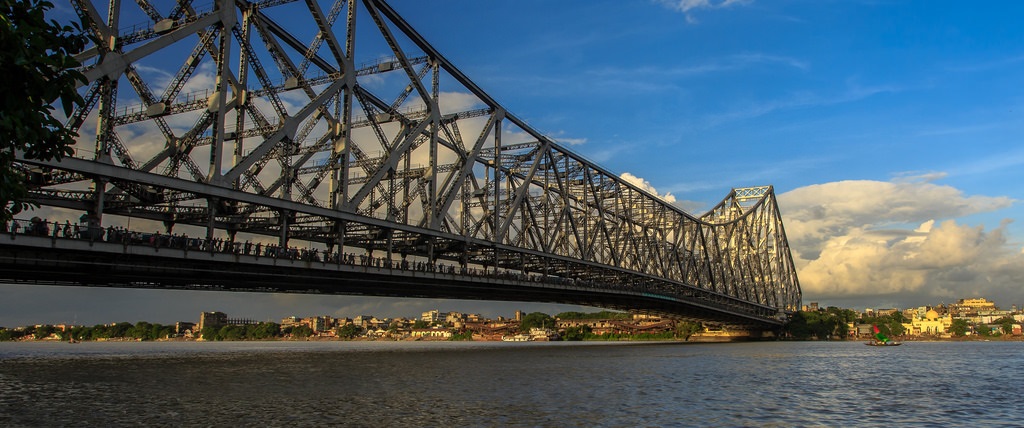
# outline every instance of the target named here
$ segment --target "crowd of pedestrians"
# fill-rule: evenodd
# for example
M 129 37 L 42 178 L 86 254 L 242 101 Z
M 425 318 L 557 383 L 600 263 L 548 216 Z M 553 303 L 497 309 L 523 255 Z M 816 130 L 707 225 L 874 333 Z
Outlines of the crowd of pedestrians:
M 617 290 L 646 292 L 666 295 L 693 296 L 695 289 L 679 289 L 664 281 L 647 281 L 635 277 L 629 281 L 609 283 L 524 272 L 516 270 L 495 269 L 491 267 L 478 268 L 437 262 L 409 261 L 404 256 L 399 260 L 364 253 L 360 254 L 326 251 L 315 248 L 302 248 L 248 241 L 238 242 L 227 239 L 190 237 L 185 234 L 167 234 L 132 231 L 120 226 L 96 227 L 91 228 L 84 223 L 50 222 L 38 217 L 26 221 L 15 219 L 3 227 L 13 236 L 20 234 L 57 238 L 78 239 L 175 249 L 306 261 L 401 270 L 496 278 L 510 280 Z
M 323 251 L 317 248 L 290 247 L 249 241 L 239 242 L 215 237 L 211 239 L 191 237 L 185 234 L 167 234 L 132 231 L 120 226 L 110 226 L 91 232 L 86 224 L 51 222 L 35 217 L 28 221 L 16 219 L 4 227 L 13 235 L 22 234 L 57 238 L 84 239 L 129 245 L 141 245 L 164 248 L 286 259 L 391 269 L 491 277 L 514 280 L 541 282 L 554 282 L 574 285 L 578 282 L 555 277 L 547 277 L 537 274 L 527 274 L 516 271 L 474 267 L 422 261 L 410 261 L 404 257 L 398 260 L 364 254 Z

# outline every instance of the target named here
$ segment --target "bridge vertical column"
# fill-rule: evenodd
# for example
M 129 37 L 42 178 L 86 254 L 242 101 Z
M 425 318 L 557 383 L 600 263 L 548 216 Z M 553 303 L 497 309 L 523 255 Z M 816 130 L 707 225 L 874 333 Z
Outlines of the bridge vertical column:
M 91 240 L 98 239 L 102 239 L 103 233 L 103 226 L 102 219 L 105 206 L 105 192 L 106 180 L 98 177 L 93 180 L 93 189 L 95 196 L 91 210 L 87 210 L 85 217 L 87 235 Z
M 215 83 L 215 91 L 208 106 L 208 112 L 215 115 L 213 124 L 211 128 L 213 140 L 210 147 L 209 171 L 207 181 L 214 184 L 224 184 L 222 171 L 224 158 L 223 154 L 225 139 L 225 129 L 228 110 L 228 91 L 237 92 L 230 87 L 229 79 L 232 74 L 230 67 L 231 30 L 236 20 L 234 1 L 220 0 L 215 3 L 221 20 L 219 24 L 221 31 L 219 35 L 217 64 L 218 68 Z M 238 93 L 232 94 L 238 99 Z
M 110 143 L 113 133 L 113 119 L 117 100 L 118 79 L 104 76 L 100 80 L 100 91 L 99 110 L 97 118 L 97 137 L 95 149 L 95 161 L 110 163 Z M 100 30 L 101 34 L 96 47 L 100 53 L 100 63 L 104 60 L 109 53 L 114 53 L 120 48 L 116 45 L 120 11 L 120 0 L 110 0 L 106 26 L 99 22 L 95 23 L 108 31 Z
M 468 242 L 464 242 L 462 246 L 462 253 L 460 256 L 460 266 L 463 273 L 467 270 L 469 258 L 469 247 Z
M 442 199 L 437 196 L 437 176 L 439 164 L 438 159 L 438 139 L 440 115 L 439 111 L 439 67 L 437 61 L 432 61 L 431 65 L 433 74 L 432 83 L 432 95 L 433 99 L 430 106 L 432 121 L 430 131 L 428 176 L 427 205 L 429 208 L 426 213 L 427 219 L 426 224 L 433 225 L 435 221 L 435 217 L 443 217 L 443 214 L 439 212 L 438 199 Z
M 244 145 L 245 139 L 243 131 L 246 125 L 246 111 L 249 107 L 248 92 L 249 60 L 249 51 L 243 45 L 239 50 L 237 82 L 237 91 L 233 91 L 235 95 L 237 114 L 233 139 L 234 144 L 232 165 L 238 165 L 244 158 Z M 255 7 L 250 4 L 247 8 L 241 10 L 242 16 L 241 34 L 239 42 L 245 45 L 250 45 L 251 21 Z M 240 174 L 231 184 L 234 189 L 242 189 L 242 175 Z
M 351 135 L 353 92 L 356 86 L 356 73 L 354 60 L 356 15 L 356 7 L 355 0 L 348 0 L 346 23 L 346 37 L 344 51 L 344 60 L 341 65 L 343 73 L 341 78 L 345 80 L 345 86 L 341 95 L 341 116 L 336 126 L 335 139 L 333 151 L 337 154 L 337 164 L 331 175 L 330 187 L 329 191 L 331 200 L 329 205 L 335 210 L 342 210 L 349 205 L 349 193 L 348 184 L 350 159 L 352 158 L 352 140 Z M 340 221 L 339 252 L 343 250 L 343 238 L 345 223 Z
M 290 218 L 291 212 L 287 210 L 281 210 L 279 214 L 280 222 L 279 246 L 282 248 L 286 248 L 289 240 L 288 233 L 290 225 Z
M 334 247 L 336 245 L 338 254 L 344 254 L 345 236 L 345 228 L 346 222 L 343 220 L 339 220 L 335 222 L 333 228 L 335 236 L 335 240 L 328 243 L 329 249 Z
M 386 259 L 389 263 L 392 261 L 393 251 L 393 230 L 389 229 L 386 232 L 387 237 L 386 250 Z
M 216 217 L 218 210 L 219 198 L 212 197 L 207 200 L 208 208 L 208 214 L 206 236 L 207 241 L 209 242 L 213 240 L 216 228 Z
M 495 266 L 495 274 L 497 277 L 498 273 L 498 259 L 499 261 L 500 257 L 498 254 L 498 246 L 495 246 L 493 250 L 494 250 L 495 254 L 494 262 Z
M 498 233 L 498 229 L 501 222 L 501 163 L 502 149 L 501 151 L 502 118 L 498 118 L 495 122 L 494 127 L 494 169 L 493 174 L 494 186 L 494 190 L 492 210 L 492 223 L 491 227 L 492 241 L 497 242 L 502 238 Z
M 427 238 L 427 259 L 430 260 L 430 263 L 434 263 L 437 259 L 434 255 L 434 237 L 432 236 Z
M 114 113 L 117 93 L 117 82 L 108 78 L 103 78 L 100 84 L 101 90 L 97 128 L 97 137 L 95 147 L 95 160 L 100 162 L 111 163 L 109 142 L 113 131 L 112 121 L 110 119 Z

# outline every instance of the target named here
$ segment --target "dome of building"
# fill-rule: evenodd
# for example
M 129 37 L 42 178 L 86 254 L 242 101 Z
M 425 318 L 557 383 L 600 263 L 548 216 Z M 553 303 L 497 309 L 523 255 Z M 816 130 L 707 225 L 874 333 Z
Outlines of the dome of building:
M 938 314 L 935 310 L 931 309 L 926 313 L 925 318 L 928 320 L 935 320 L 939 318 Z

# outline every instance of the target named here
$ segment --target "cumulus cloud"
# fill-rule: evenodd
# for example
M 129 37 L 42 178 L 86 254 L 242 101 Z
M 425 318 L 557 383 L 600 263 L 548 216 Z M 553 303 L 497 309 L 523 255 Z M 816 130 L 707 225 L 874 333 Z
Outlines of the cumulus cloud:
M 1006 232 L 1009 219 L 988 231 L 983 225 L 973 226 L 964 224 L 960 218 L 974 214 L 993 212 L 1010 206 L 1016 201 L 1007 197 L 968 195 L 953 187 L 906 177 L 889 182 L 871 181 L 844 181 L 808 186 L 779 195 L 779 201 L 806 301 L 835 299 L 862 302 L 867 306 L 882 301 L 907 306 L 951 302 L 957 299 L 980 296 L 1010 302 L 1024 277 L 1024 254 L 1009 247 Z
M 659 194 L 650 182 L 642 178 L 633 175 L 627 172 L 625 172 L 620 175 L 621 179 L 661 199 L 670 204 L 675 204 L 677 201 L 675 197 L 671 193 Z

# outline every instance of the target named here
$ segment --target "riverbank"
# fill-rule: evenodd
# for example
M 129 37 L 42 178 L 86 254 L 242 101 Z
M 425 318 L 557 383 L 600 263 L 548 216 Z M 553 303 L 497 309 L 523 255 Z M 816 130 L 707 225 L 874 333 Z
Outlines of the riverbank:
M 88 342 L 102 343 L 107 342 L 117 343 L 126 342 L 443 342 L 460 341 L 483 342 L 502 342 L 501 336 L 475 336 L 471 339 L 454 340 L 445 338 L 431 337 L 375 338 L 358 337 L 354 338 L 345 338 L 333 336 L 311 336 L 302 338 L 292 337 L 280 337 L 261 339 L 227 339 L 211 341 L 200 338 L 172 337 L 149 340 L 133 338 L 106 338 L 75 340 L 74 342 L 55 337 L 38 339 L 31 337 L 23 337 L 5 342 L 52 342 L 67 342 L 71 343 Z M 727 337 L 716 335 L 701 335 L 697 334 L 685 339 L 681 338 L 659 338 L 645 337 L 587 338 L 573 341 L 594 342 L 679 342 L 702 343 L 724 343 L 750 340 L 746 338 Z M 901 337 L 894 340 L 905 343 L 924 342 L 1024 342 L 1024 335 L 1016 336 L 1012 335 L 990 336 L 971 335 L 962 337 Z M 772 340 L 798 342 L 861 342 L 870 338 L 862 338 L 838 340 L 802 340 L 781 338 Z

